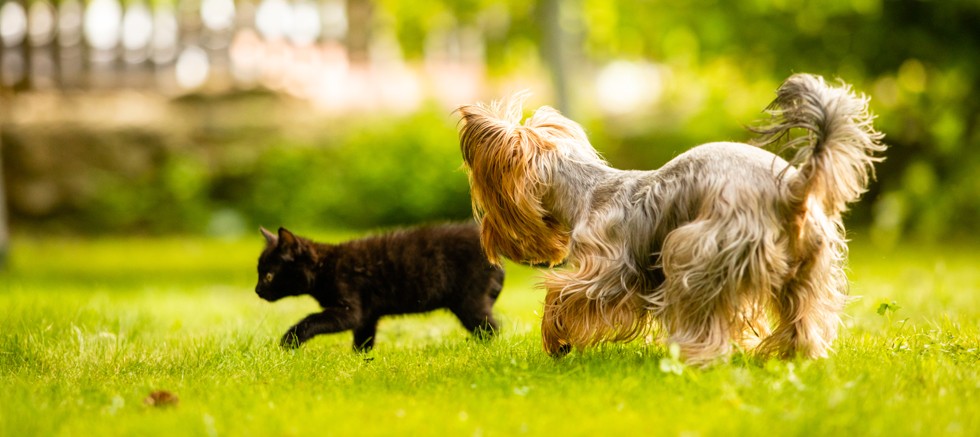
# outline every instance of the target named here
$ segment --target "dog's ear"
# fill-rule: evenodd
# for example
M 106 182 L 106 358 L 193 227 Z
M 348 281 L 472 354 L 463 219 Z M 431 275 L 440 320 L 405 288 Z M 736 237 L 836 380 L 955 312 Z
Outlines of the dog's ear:
M 542 155 L 553 149 L 554 145 L 546 140 L 546 132 L 537 130 L 534 126 L 519 125 L 526 93 L 518 93 L 505 103 L 495 101 L 489 105 L 472 105 L 461 107 L 459 111 L 463 117 L 460 129 L 460 144 L 470 181 L 474 214 L 481 224 L 481 240 L 490 262 L 498 263 L 501 255 L 519 262 L 554 264 L 562 262 L 567 255 L 569 243 L 569 231 L 552 218 L 541 202 L 548 188 L 541 178 L 541 164 L 546 159 Z
M 543 106 L 536 110 L 534 114 L 525 121 L 524 125 L 553 140 L 565 139 L 580 143 L 583 145 L 589 145 L 589 140 L 583 128 L 579 124 L 564 116 L 554 108 L 547 106 Z
M 461 116 L 459 132 L 461 152 L 467 165 L 471 166 L 482 145 L 492 144 L 502 141 L 512 136 L 515 130 L 520 126 L 520 122 L 523 117 L 523 104 L 530 95 L 526 90 L 515 94 L 505 101 L 493 101 L 489 105 L 481 104 L 459 106 L 457 111 Z

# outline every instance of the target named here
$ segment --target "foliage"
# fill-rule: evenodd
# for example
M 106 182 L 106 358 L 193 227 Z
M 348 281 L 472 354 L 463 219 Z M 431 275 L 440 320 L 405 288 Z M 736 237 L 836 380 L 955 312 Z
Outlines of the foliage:
M 560 20 L 574 69 L 566 73 L 578 79 L 570 92 L 578 103 L 571 108 L 576 118 L 588 126 L 599 150 L 616 165 L 632 168 L 655 168 L 685 148 L 706 141 L 747 138 L 738 128 L 755 120 L 780 81 L 794 72 L 809 72 L 843 79 L 872 97 L 872 108 L 891 148 L 886 162 L 878 166 L 878 181 L 854 213 L 854 222 L 871 225 L 876 243 L 887 247 L 906 235 L 925 241 L 976 234 L 980 214 L 980 185 L 974 176 L 980 168 L 980 122 L 980 105 L 972 96 L 980 87 L 980 4 L 972 0 L 927 1 L 913 0 L 836 0 L 815 2 L 702 0 L 687 2 L 664 0 L 581 0 L 562 3 Z M 497 4 L 469 0 L 425 3 L 433 8 L 416 7 L 397 26 L 416 29 L 412 35 L 425 35 L 427 30 L 453 25 L 480 27 L 486 36 L 488 67 L 499 74 L 538 68 L 534 47 L 542 47 L 541 9 L 548 0 Z M 651 62 L 659 68 L 662 93 L 659 100 L 626 117 L 597 114 L 592 74 L 608 63 L 623 60 Z M 443 11 L 435 16 L 458 18 L 434 24 L 423 19 L 434 8 Z M 384 8 L 401 11 L 393 2 L 381 2 Z
M 642 342 L 605 346 L 556 361 L 542 353 L 537 326 L 542 296 L 530 269 L 508 265 L 508 280 L 496 310 L 506 330 L 490 344 L 472 341 L 449 313 L 387 319 L 379 327 L 378 347 L 366 356 L 349 352 L 349 333 L 319 338 L 296 352 L 284 352 L 275 345 L 281 331 L 317 306 L 308 299 L 291 299 L 271 304 L 254 297 L 252 264 L 263 244 L 259 235 L 243 241 L 179 239 L 17 240 L 10 269 L 0 275 L 0 381 L 6 392 L 0 407 L 0 435 L 146 435 L 301 434 L 376 435 L 407 434 L 611 434 L 653 430 L 663 434 L 750 434 L 975 435 L 980 429 L 980 380 L 975 368 L 980 357 L 978 295 L 961 291 L 980 287 L 975 254 L 969 250 L 904 247 L 889 254 L 860 243 L 853 247 L 853 292 L 865 296 L 848 306 L 847 324 L 829 359 L 757 362 L 741 356 L 708 369 L 681 367 L 667 346 Z M 143 402 L 155 390 L 167 390 L 180 397 L 177 406 L 156 409 Z M 880 302 L 901 302 L 900 321 L 881 317 L 875 312 Z M 335 242 L 350 235 L 322 234 L 316 237 Z
M 358 227 L 387 226 L 431 220 L 465 219 L 471 215 L 466 175 L 461 167 L 455 130 L 448 115 L 426 112 L 406 119 L 361 121 L 357 127 L 345 130 L 334 140 L 320 144 L 286 145 L 267 149 L 253 164 L 254 168 L 235 168 L 241 176 L 234 181 L 247 197 L 222 199 L 231 207 L 243 205 L 241 212 L 253 220 L 269 224 L 297 224 L 307 226 L 342 225 Z
M 461 165 L 453 115 L 431 108 L 409 116 L 342 119 L 307 128 L 291 127 L 302 134 L 234 125 L 195 126 L 185 138 L 172 132 L 91 130 L 76 126 L 44 135 L 24 129 L 5 133 L 10 171 L 29 181 L 39 172 L 57 191 L 49 196 L 64 202 L 48 212 L 27 217 L 13 216 L 16 226 L 25 228 L 70 228 L 73 232 L 157 233 L 180 232 L 234 235 L 254 230 L 259 225 L 305 229 L 335 226 L 364 229 L 430 221 L 467 220 L 471 215 L 467 179 Z M 229 111 L 248 111 L 248 97 L 229 105 Z M 36 171 L 31 165 L 38 160 L 51 164 Z M 68 161 L 52 158 L 58 154 L 76 157 Z M 154 139 L 150 141 L 132 141 L 132 137 Z M 206 102 L 189 104 L 194 107 L 207 106 Z
M 781 0 L 722 1 L 618 0 L 533 1 L 445 0 L 353 0 L 373 4 L 372 32 L 379 37 L 397 39 L 407 62 L 419 65 L 430 55 L 449 62 L 470 62 L 487 67 L 486 99 L 532 85 L 540 104 L 558 104 L 560 90 L 541 89 L 550 65 L 544 49 L 549 36 L 561 40 L 568 57 L 570 115 L 584 125 L 598 150 L 618 168 L 653 169 L 687 148 L 706 141 L 749 139 L 743 127 L 759 117 L 779 82 L 795 71 L 841 78 L 871 97 L 877 127 L 886 134 L 887 160 L 877 166 L 877 180 L 848 218 L 851 230 L 869 226 L 871 239 L 884 248 L 910 237 L 925 242 L 978 235 L 980 219 L 980 152 L 980 102 L 973 97 L 980 88 L 980 2 L 973 0 L 835 0 L 800 2 Z M 76 131 L 49 140 L 55 148 L 46 159 L 83 163 L 93 153 L 105 162 L 91 162 L 92 172 L 70 164 L 53 171 L 64 177 L 52 185 L 83 186 L 78 190 L 51 197 L 64 203 L 42 215 L 11 207 L 14 225 L 28 227 L 44 222 L 76 231 L 231 232 L 258 224 L 333 225 L 364 227 L 468 217 L 465 176 L 460 172 L 453 117 L 444 109 L 427 108 L 407 117 L 381 115 L 327 117 L 305 137 L 282 131 L 255 129 L 270 113 L 267 97 L 244 96 L 215 114 L 202 109 L 210 102 L 184 103 L 205 124 L 219 122 L 232 112 L 239 126 L 214 133 L 200 125 L 198 135 L 178 139 L 167 131 L 143 133 L 128 130 L 81 135 L 88 126 L 70 126 Z M 625 114 L 610 114 L 597 109 L 596 73 L 616 62 L 636 62 L 653 67 L 646 84 L 657 90 L 650 102 Z M 49 175 L 18 174 L 17 150 L 36 149 L 39 135 L 15 138 L 24 126 L 2 126 L 6 178 L 56 178 Z M 557 4 L 560 35 L 546 35 L 544 11 Z M 119 171 L 118 160 L 151 161 L 150 171 Z M 45 198 L 32 188 L 8 195 L 14 200 L 25 197 Z M 8 191 L 21 190 L 18 183 L 8 183 Z M 46 125 L 42 131 L 66 128 Z
M 652 113 L 628 121 L 626 125 L 647 124 L 648 128 L 625 130 L 615 125 L 603 129 L 613 141 L 611 158 L 645 167 L 659 164 L 666 157 L 641 150 L 660 143 L 678 147 L 716 138 L 715 133 L 744 138 L 732 126 L 750 123 L 780 80 L 794 72 L 810 72 L 844 79 L 872 97 L 872 109 L 879 115 L 876 126 L 886 134 L 888 160 L 878 167 L 878 182 L 855 212 L 856 221 L 872 224 L 875 241 L 886 246 L 906 235 L 925 240 L 973 234 L 980 219 L 980 187 L 974 176 L 980 168 L 980 155 L 974 152 L 980 144 L 980 106 L 972 96 L 980 86 L 980 34 L 974 30 L 980 21 L 980 3 L 970 0 L 927 2 L 912 0 L 843 0 L 812 2 L 789 2 L 781 0 L 675 2 L 660 0 L 622 0 L 614 2 L 583 0 L 584 57 L 600 63 L 621 58 L 653 60 L 667 72 L 664 96 Z

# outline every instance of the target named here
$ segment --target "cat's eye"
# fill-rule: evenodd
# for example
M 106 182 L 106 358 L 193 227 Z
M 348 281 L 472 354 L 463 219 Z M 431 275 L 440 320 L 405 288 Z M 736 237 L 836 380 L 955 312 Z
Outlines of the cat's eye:
M 266 273 L 263 279 L 264 282 L 271 282 L 274 276 L 275 275 L 271 272 L 267 272 L 269 273 Z

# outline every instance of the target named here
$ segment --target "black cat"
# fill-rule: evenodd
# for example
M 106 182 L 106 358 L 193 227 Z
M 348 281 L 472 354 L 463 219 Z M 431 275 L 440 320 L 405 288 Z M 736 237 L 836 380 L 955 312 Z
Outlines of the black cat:
M 276 235 L 261 227 L 267 243 L 259 259 L 256 293 L 266 301 L 275 301 L 283 297 L 308 294 L 318 301 L 324 311 L 311 314 L 289 329 L 280 341 L 283 348 L 295 348 L 316 335 L 354 330 L 354 350 L 363 351 L 372 348 L 379 318 L 389 315 L 425 312 L 447 307 L 468 330 L 481 337 L 490 337 L 499 328 L 490 311 L 502 288 L 504 271 L 489 263 L 481 247 L 476 224 L 447 224 L 408 229 L 334 245 L 318 243 L 295 235 L 281 227 Z

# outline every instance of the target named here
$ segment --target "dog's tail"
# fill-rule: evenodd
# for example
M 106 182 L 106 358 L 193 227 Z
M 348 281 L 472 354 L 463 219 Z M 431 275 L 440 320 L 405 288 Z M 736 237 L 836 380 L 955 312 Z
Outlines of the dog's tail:
M 787 141 L 785 148 L 797 150 L 793 163 L 800 171 L 788 182 L 789 204 L 798 219 L 805 215 L 809 202 L 816 201 L 826 214 L 835 217 L 847 209 L 847 204 L 855 201 L 866 191 L 869 180 L 874 176 L 873 164 L 884 159 L 875 155 L 887 149 L 881 142 L 883 135 L 872 127 L 873 116 L 868 109 L 869 98 L 863 95 L 856 95 L 846 83 L 836 87 L 828 85 L 821 77 L 805 74 L 794 74 L 779 87 L 776 98 L 767 109 L 773 115 L 774 123 L 753 131 L 762 135 L 756 143 L 760 145 L 772 144 L 789 135 L 791 130 L 797 128 L 806 130 L 809 134 Z

